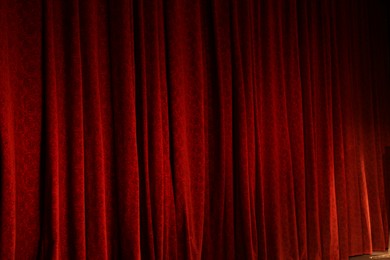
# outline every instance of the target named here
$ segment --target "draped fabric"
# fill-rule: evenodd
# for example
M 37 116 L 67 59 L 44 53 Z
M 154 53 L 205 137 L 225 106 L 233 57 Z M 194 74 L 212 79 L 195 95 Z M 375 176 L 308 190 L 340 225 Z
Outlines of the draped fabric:
M 389 231 L 384 171 L 385 147 L 390 145 L 389 10 L 384 0 L 294 0 L 290 1 L 274 0 L 32 0 L 28 1 L 0 0 L 0 259 L 333 259 L 346 259 L 350 256 L 387 248 Z

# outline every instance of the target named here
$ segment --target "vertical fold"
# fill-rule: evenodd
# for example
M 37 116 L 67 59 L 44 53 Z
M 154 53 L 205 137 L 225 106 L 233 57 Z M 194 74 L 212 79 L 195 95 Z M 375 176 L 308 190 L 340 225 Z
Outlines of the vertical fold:
M 173 0 L 164 2 L 166 25 L 167 70 L 170 125 L 171 154 L 176 211 L 176 221 L 178 244 L 178 258 L 196 259 L 201 257 L 203 240 L 205 203 L 205 185 L 206 181 L 205 164 L 206 141 L 205 134 L 205 98 L 206 86 L 204 66 L 204 44 L 202 28 L 203 24 L 202 1 L 181 1 Z
M 135 5 L 137 12 L 135 24 L 135 36 L 138 40 L 135 45 L 136 74 L 140 76 L 136 79 L 137 91 L 137 109 L 140 120 L 137 131 L 140 170 L 141 200 L 141 232 L 142 242 L 141 247 L 142 255 L 150 259 L 175 258 L 176 237 L 174 235 L 176 231 L 173 220 L 175 219 L 174 205 L 172 189 L 172 181 L 169 160 L 169 146 L 167 89 L 166 72 L 164 22 L 162 2 L 158 1 L 153 3 L 146 3 L 140 2 Z
M 300 68 L 299 64 L 300 62 L 298 26 L 297 7 L 296 1 L 292 1 L 288 5 L 280 4 L 277 11 L 286 13 L 285 15 L 279 14 L 278 25 L 280 33 L 279 40 L 279 46 L 282 55 L 281 62 L 283 109 L 286 116 L 285 120 L 287 141 L 290 155 L 288 169 L 289 174 L 287 178 L 288 192 L 292 195 L 291 208 L 289 212 L 291 223 L 296 223 L 292 227 L 290 239 L 295 240 L 290 242 L 290 246 L 293 247 L 297 255 L 301 259 L 307 259 L 307 238 L 306 231 L 307 227 L 306 220 L 306 201 L 304 143 L 304 124 L 302 110 L 302 96 Z
M 263 173 L 261 170 L 262 159 L 261 148 L 261 140 L 262 130 L 261 125 L 262 121 L 261 98 L 260 93 L 263 86 L 261 69 L 262 71 L 262 64 L 261 59 L 263 44 L 263 40 L 261 36 L 263 23 L 261 21 L 262 17 L 261 1 L 254 1 L 252 9 L 253 11 L 253 19 L 252 23 L 253 29 L 252 41 L 253 55 L 253 78 L 254 88 L 253 92 L 254 112 L 255 150 L 255 183 L 256 187 L 255 196 L 255 203 L 254 207 L 256 216 L 256 223 L 258 247 L 258 258 L 263 259 L 267 259 L 269 256 L 269 251 L 267 238 L 266 221 L 266 210 L 265 208 L 266 204 L 265 185 Z
M 59 258 L 85 258 L 86 253 L 85 226 L 84 155 L 83 120 L 82 82 L 81 67 L 79 22 L 78 18 L 79 13 L 77 0 L 66 3 L 61 3 L 57 1 L 48 1 L 46 6 L 48 23 L 51 31 L 46 37 L 44 43 L 52 47 L 44 48 L 45 54 L 55 60 L 43 66 L 43 74 L 51 78 L 45 84 L 43 124 L 41 157 L 43 165 L 42 172 L 43 179 L 42 194 L 42 209 L 43 215 L 42 222 L 42 242 L 43 246 L 40 253 L 41 257 L 48 257 L 47 238 L 54 227 L 48 220 L 49 216 L 57 211 L 47 202 L 53 188 L 50 183 L 58 178 L 58 211 L 59 233 L 57 239 Z M 54 158 L 48 156 L 53 148 L 49 148 L 54 142 L 57 146 L 56 157 L 57 170 L 46 166 Z M 56 132 L 49 132 L 52 124 L 56 125 Z M 55 89 L 54 93 L 50 93 L 49 89 Z M 56 177 L 52 176 L 56 173 Z
M 331 52 L 330 19 L 334 19 L 330 15 L 330 1 L 321 3 L 318 7 L 320 11 L 319 20 L 320 31 L 319 35 L 320 47 L 318 54 L 319 60 L 313 60 L 313 64 L 318 62 L 319 74 L 317 79 L 318 91 L 317 101 L 318 109 L 317 120 L 318 134 L 317 141 L 318 145 L 317 150 L 320 169 L 325 171 L 319 171 L 322 178 L 320 178 L 320 187 L 324 192 L 319 194 L 321 200 L 326 206 L 322 206 L 321 214 L 323 214 L 323 220 L 326 224 L 324 225 L 327 229 L 322 230 L 322 237 L 325 250 L 324 255 L 325 258 L 337 259 L 339 256 L 338 217 L 337 213 L 334 166 L 334 145 L 335 147 L 333 132 L 334 119 L 333 116 L 333 97 L 332 93 L 334 86 L 332 71 L 332 64 L 335 62 Z M 325 192 L 326 196 L 322 197 Z
M 47 258 L 54 259 L 60 259 L 60 208 L 59 195 L 60 191 L 59 182 L 59 143 L 57 95 L 57 88 L 55 64 L 55 48 L 53 42 L 53 18 L 53 5 L 52 1 L 48 0 L 43 2 L 43 61 L 42 69 L 43 71 L 43 124 L 42 128 L 44 138 L 41 157 L 42 155 L 43 193 L 43 210 L 42 214 L 44 215 L 42 220 L 40 257 L 43 259 Z
M 99 1 L 91 1 L 87 2 L 81 1 L 79 4 L 80 11 L 83 15 L 80 18 L 80 31 L 82 74 L 83 94 L 84 142 L 85 190 L 86 238 L 87 258 L 91 258 L 108 259 L 108 244 L 106 214 L 107 214 L 106 197 L 106 159 L 103 135 L 104 128 L 110 126 L 104 124 L 103 112 L 104 112 L 103 98 L 102 94 L 107 80 L 107 70 L 103 67 L 106 61 L 102 56 L 100 49 L 105 40 L 104 24 L 100 23 L 106 21 L 104 18 L 105 14 L 100 11 L 105 9 Z
M 40 190 L 40 156 L 39 152 L 41 143 L 42 90 L 41 58 L 42 52 L 42 14 L 41 1 L 37 0 L 26 3 L 11 1 L 0 1 L 1 19 L 0 23 L 2 30 L 0 44 L 1 62 L 0 87 L 1 110 L 0 151 L 0 191 L 1 195 L 0 204 L 1 211 L 0 218 L 0 224 L 6 235 L 1 238 L 1 253 L 4 257 L 17 258 L 23 257 L 32 258 L 36 257 L 36 249 L 39 243 L 40 215 L 40 202 L 39 198 Z
M 249 259 L 258 258 L 256 221 L 254 205 L 256 176 L 255 155 L 255 135 L 253 94 L 254 90 L 253 69 L 253 26 L 252 22 L 253 16 L 251 12 L 253 3 L 247 2 L 231 1 L 231 11 L 232 65 L 232 85 L 233 105 L 232 109 L 233 117 L 233 158 L 236 158 L 233 162 L 235 213 L 234 217 L 235 231 L 235 236 L 243 239 L 235 240 L 236 252 L 236 257 L 242 256 Z
M 355 57 L 353 43 L 356 42 L 355 37 L 354 17 L 355 7 L 348 11 L 345 10 L 352 3 L 348 2 L 340 2 L 340 21 L 338 26 L 343 33 L 340 32 L 340 42 L 344 55 L 341 56 L 343 74 L 343 86 L 340 93 L 343 100 L 343 126 L 344 136 L 345 156 L 344 158 L 347 188 L 346 190 L 349 207 L 347 207 L 348 215 L 348 241 L 349 255 L 355 255 L 365 252 L 369 252 L 368 248 L 363 246 L 362 237 L 367 235 L 362 229 L 360 195 L 361 193 L 359 189 L 357 174 L 359 170 L 357 163 L 357 144 L 356 140 L 357 130 L 357 125 L 356 100 L 355 96 L 356 88 L 354 81 L 355 75 L 354 69 L 355 61 L 352 59 Z M 347 14 L 351 17 L 347 19 Z
M 384 238 L 384 245 L 386 249 L 388 247 L 389 237 L 388 235 L 389 217 L 386 211 L 386 197 L 385 188 L 386 182 L 384 179 L 384 171 L 382 159 L 385 152 L 386 140 L 386 122 L 385 118 L 386 108 L 382 106 L 383 97 L 386 97 L 386 90 L 389 83 L 389 70 L 387 61 L 390 48 L 385 48 L 389 45 L 387 31 L 386 33 L 388 15 L 386 15 L 386 6 L 383 6 L 381 2 L 375 2 L 370 7 L 368 11 L 368 16 L 371 21 L 369 25 L 370 38 L 371 40 L 369 46 L 371 54 L 370 57 L 373 70 L 371 79 L 374 86 L 372 89 L 372 95 L 374 122 L 374 132 L 376 137 L 376 153 L 378 162 L 377 165 L 379 193 L 378 192 L 379 197 L 380 213 L 382 217 L 382 234 Z
M 259 95 L 259 110 L 260 114 L 259 131 L 259 155 L 261 180 L 263 181 L 264 195 L 263 199 L 265 215 L 265 239 L 267 242 L 267 252 L 268 257 L 283 258 L 284 255 L 282 234 L 284 233 L 286 227 L 283 217 L 283 204 L 281 194 L 285 182 L 281 181 L 282 164 L 276 163 L 281 159 L 280 150 L 280 143 L 285 141 L 285 139 L 279 141 L 280 133 L 279 128 L 278 113 L 280 102 L 278 98 L 278 91 L 280 87 L 278 80 L 281 76 L 278 61 L 279 46 L 274 48 L 277 42 L 276 34 L 281 33 L 276 27 L 275 14 L 276 3 L 263 1 L 260 4 L 259 23 L 260 45 L 261 47 L 259 55 L 260 79 L 258 91 Z M 285 127 L 285 125 L 280 125 L 280 128 Z
M 0 1 L 0 29 L 2 32 L 2 36 L 0 40 L 0 123 L 0 172 L 1 176 L 0 185 L 0 199 L 0 227 L 1 231 L 0 242 L 0 257 L 6 259 L 15 259 L 16 247 L 16 191 L 15 150 L 14 115 L 13 111 L 14 103 L 14 95 L 10 80 L 10 63 L 8 30 L 9 26 L 8 21 L 8 5 L 7 1 Z
M 360 2 L 352 8 L 350 23 L 352 29 L 350 45 L 350 56 L 352 81 L 352 86 L 350 94 L 352 101 L 353 112 L 349 115 L 353 121 L 353 134 L 354 156 L 352 164 L 355 181 L 355 190 L 351 198 L 358 203 L 359 211 L 357 214 L 356 224 L 359 223 L 360 229 L 356 228 L 355 232 L 360 232 L 360 236 L 355 238 L 360 245 L 357 253 L 365 252 L 372 253 L 372 239 L 370 217 L 366 180 L 366 170 L 364 154 L 367 147 L 364 141 L 364 139 L 369 137 L 364 135 L 364 109 L 371 109 L 367 106 L 364 93 L 364 89 L 367 85 L 366 76 L 368 72 L 363 69 L 366 55 L 363 46 L 362 40 L 365 36 L 362 30 L 361 17 L 361 12 L 362 4 Z M 358 198 L 355 193 L 359 194 Z
M 340 15 L 341 4 L 336 1 L 330 1 L 329 3 L 330 17 L 334 17 L 330 21 L 329 27 L 331 56 L 333 61 L 331 66 L 332 84 L 332 107 L 333 129 L 334 151 L 334 172 L 337 209 L 339 244 L 339 258 L 342 259 L 349 257 L 349 226 L 348 211 L 345 206 L 348 202 L 347 191 L 348 187 L 346 173 L 346 166 L 345 162 L 346 158 L 345 151 L 345 123 L 343 120 L 343 115 L 345 108 L 346 100 L 343 100 L 342 92 L 342 88 L 346 88 L 346 86 L 345 69 L 342 64 L 345 59 L 345 41 L 341 32 L 345 29 L 344 25 L 340 19 Z
M 116 206 L 117 226 L 116 245 L 117 243 L 118 258 L 141 259 L 140 214 L 140 193 L 139 170 L 137 146 L 137 135 L 136 131 L 137 123 L 135 82 L 134 39 L 134 7 L 132 1 L 109 1 L 110 29 L 110 46 L 111 52 L 110 56 L 112 103 L 113 108 L 113 145 L 114 149 L 113 154 L 113 169 L 115 173 L 114 179 L 116 193 L 113 194 Z
M 69 212 L 68 225 L 66 229 L 68 233 L 68 246 L 65 255 L 79 259 L 87 258 L 86 231 L 85 186 L 85 174 L 84 121 L 83 86 L 82 79 L 81 45 L 80 36 L 80 12 L 77 0 L 71 2 L 69 9 L 70 13 L 68 17 L 72 17 L 70 20 L 64 19 L 64 23 L 71 23 L 70 30 L 64 32 L 62 40 L 63 52 L 61 53 L 64 60 L 64 73 L 62 76 L 65 100 L 65 104 L 69 104 L 74 109 L 64 109 L 65 113 L 65 124 L 69 126 L 67 128 L 66 147 L 66 156 L 68 168 L 67 171 L 67 189 L 68 193 L 67 198 L 67 205 Z M 69 39 L 71 43 L 69 49 L 66 47 L 69 43 Z M 58 11 L 64 10 L 64 7 L 60 7 Z
M 302 105 L 304 141 L 305 175 L 306 197 L 306 210 L 307 228 L 306 232 L 307 240 L 307 255 L 308 259 L 318 259 L 322 257 L 322 253 L 320 233 L 320 228 L 319 201 L 318 194 L 319 190 L 318 183 L 317 168 L 315 152 L 315 131 L 313 106 L 314 106 L 313 96 L 312 65 L 311 67 L 312 53 L 312 49 L 316 42 L 310 42 L 310 36 L 312 32 L 311 11 L 312 13 L 311 1 L 297 1 L 298 36 L 300 60 L 300 68 L 302 95 Z
M 139 40 L 134 42 L 135 50 L 135 62 L 136 80 L 136 108 L 140 119 L 137 125 L 137 142 L 139 166 L 140 193 L 141 247 L 141 255 L 151 259 L 156 259 L 155 244 L 155 228 L 152 210 L 153 206 L 152 201 L 152 193 L 150 171 L 151 166 L 153 162 L 149 154 L 153 152 L 151 148 L 152 144 L 148 134 L 154 130 L 148 125 L 149 119 L 148 114 L 154 112 L 153 108 L 149 112 L 148 101 L 148 90 L 147 85 L 149 82 L 147 71 L 148 62 L 146 62 L 147 58 L 145 52 L 151 48 L 146 48 L 145 44 L 149 43 L 152 45 L 156 42 L 150 39 L 146 39 L 145 35 L 149 35 L 145 28 L 149 20 L 144 19 L 145 15 L 143 2 L 135 2 L 134 7 L 135 11 L 134 28 L 135 38 Z M 153 13 L 151 15 L 153 20 Z M 152 62 L 151 65 L 156 64 Z
M 235 241 L 233 187 L 233 182 L 232 119 L 232 81 L 231 32 L 230 28 L 231 10 L 231 5 L 229 1 L 225 1 L 215 0 L 208 3 L 205 8 L 209 8 L 210 12 L 208 22 L 212 25 L 208 32 L 210 35 L 208 39 L 209 43 L 206 47 L 206 53 L 208 68 L 208 74 L 207 75 L 210 88 L 208 92 L 208 133 L 209 139 L 208 144 L 209 148 L 207 164 L 208 170 L 208 227 L 205 233 L 204 244 L 205 250 L 203 256 L 205 258 L 222 259 L 233 259 L 235 256 Z
M 55 65 L 58 108 L 57 114 L 58 120 L 59 147 L 60 153 L 59 159 L 60 171 L 60 184 L 61 188 L 60 197 L 60 236 L 61 258 L 86 258 L 85 205 L 85 193 L 84 136 L 83 103 L 83 98 L 81 52 L 79 9 L 78 0 L 64 3 L 53 1 L 53 13 L 54 21 L 53 43 L 55 46 L 55 53 L 56 61 Z
M 364 155 L 365 165 L 365 176 L 370 216 L 372 240 L 373 251 L 383 251 L 387 246 L 386 242 L 388 235 L 388 231 L 384 232 L 383 227 L 385 226 L 386 218 L 382 213 L 383 205 L 383 179 L 381 178 L 382 168 L 382 147 L 381 137 L 377 130 L 378 126 L 377 115 L 375 110 L 376 102 L 374 93 L 378 87 L 377 79 L 381 78 L 376 75 L 380 68 L 376 68 L 377 64 L 382 62 L 380 58 L 374 59 L 375 53 L 371 47 L 374 43 L 380 45 L 383 40 L 376 39 L 376 34 L 380 27 L 379 23 L 375 22 L 375 18 L 370 15 L 376 3 L 370 3 L 362 1 L 360 15 L 362 24 L 360 25 L 363 36 L 368 39 L 361 46 L 364 59 L 362 63 L 366 82 L 360 81 L 367 87 L 362 87 L 363 96 L 364 96 L 362 116 L 362 133 L 364 136 L 362 145 L 365 151 Z M 371 24 L 377 24 L 374 29 Z M 380 16 L 379 12 L 374 16 Z
M 159 252 L 158 258 L 163 259 L 177 259 L 177 247 L 178 245 L 176 221 L 176 209 L 174 193 L 173 175 L 171 161 L 171 138 L 173 138 L 170 131 L 169 100 L 167 72 L 167 52 L 166 39 L 167 35 L 166 20 L 164 6 L 164 1 L 158 1 L 156 9 L 157 15 L 155 23 L 157 26 L 158 34 L 157 32 L 158 47 L 156 51 L 160 54 L 158 57 L 158 77 L 160 84 L 160 92 L 158 97 L 160 101 L 160 110 L 156 111 L 161 115 L 161 130 L 160 137 L 161 142 L 160 147 L 161 149 L 160 154 L 162 157 L 161 165 L 162 183 L 162 191 L 163 209 L 162 207 L 163 217 L 160 223 Z

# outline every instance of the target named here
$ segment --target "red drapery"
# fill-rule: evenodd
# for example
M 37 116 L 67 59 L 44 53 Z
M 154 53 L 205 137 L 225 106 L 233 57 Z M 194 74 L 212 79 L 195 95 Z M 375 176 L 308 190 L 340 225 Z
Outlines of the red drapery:
M 347 259 L 347 256 L 385 249 L 388 243 L 388 219 L 383 174 L 384 147 L 390 144 L 389 30 L 388 10 L 384 1 L 352 0 L 298 1 L 266 0 L 162 0 L 149 1 L 113 0 L 36 0 L 26 1 L 0 0 L 0 259 L 210 259 Z

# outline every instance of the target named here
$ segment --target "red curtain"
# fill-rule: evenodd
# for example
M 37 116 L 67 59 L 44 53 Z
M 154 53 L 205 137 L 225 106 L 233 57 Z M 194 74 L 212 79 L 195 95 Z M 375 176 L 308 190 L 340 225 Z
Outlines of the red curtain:
M 349 256 L 387 248 L 389 232 L 383 171 L 385 146 L 390 145 L 389 14 L 386 1 L 356 0 L 293 1 L 271 0 L 109 0 L 0 0 L 0 259 L 333 259 L 345 259 Z

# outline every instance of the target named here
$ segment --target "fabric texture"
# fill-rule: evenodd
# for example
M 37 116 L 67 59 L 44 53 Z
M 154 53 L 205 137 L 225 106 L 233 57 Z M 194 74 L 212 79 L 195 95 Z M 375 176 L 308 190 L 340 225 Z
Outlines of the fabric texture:
M 387 248 L 389 231 L 384 171 L 385 147 L 390 145 L 390 93 L 389 10 L 385 0 L 290 0 L 32 0 L 28 1 L 0 0 L 0 259 L 333 259 L 346 259 L 350 256 Z

